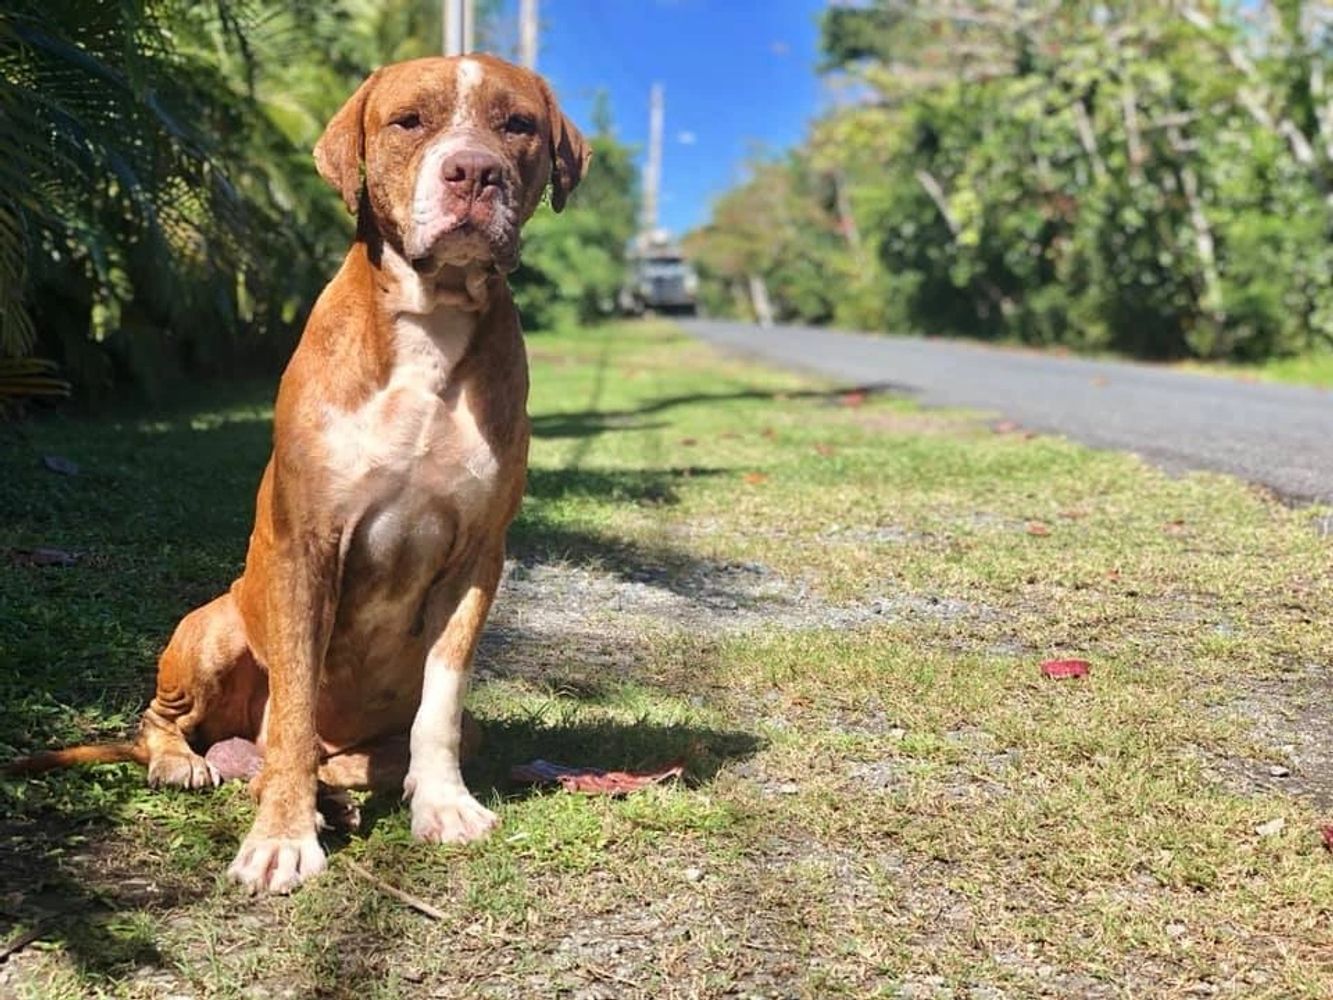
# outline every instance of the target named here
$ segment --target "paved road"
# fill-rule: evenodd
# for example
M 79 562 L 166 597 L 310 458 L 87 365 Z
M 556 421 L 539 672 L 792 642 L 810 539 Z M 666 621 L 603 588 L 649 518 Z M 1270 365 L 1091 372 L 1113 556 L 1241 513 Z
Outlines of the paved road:
M 1333 503 L 1333 393 L 1307 388 L 1246 382 L 1143 365 L 1062 357 L 993 348 L 965 342 L 860 335 L 823 329 L 785 326 L 764 330 L 748 325 L 708 320 L 688 320 L 681 324 L 690 334 L 723 348 L 858 385 L 879 384 L 911 395 L 928 405 L 959 406 L 996 412 L 1034 430 L 1063 434 L 1096 447 L 1133 451 L 1168 469 L 1209 469 L 1227 472 L 1269 486 L 1289 498 Z

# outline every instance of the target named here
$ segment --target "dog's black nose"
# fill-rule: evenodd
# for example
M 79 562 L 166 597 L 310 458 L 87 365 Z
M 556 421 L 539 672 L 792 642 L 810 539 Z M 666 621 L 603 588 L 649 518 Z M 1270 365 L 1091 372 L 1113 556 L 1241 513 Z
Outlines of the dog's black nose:
M 466 150 L 453 153 L 444 159 L 442 166 L 444 180 L 453 189 L 473 188 L 477 194 L 489 187 L 500 186 L 503 170 L 503 164 L 497 156 L 483 151 L 473 150 Z

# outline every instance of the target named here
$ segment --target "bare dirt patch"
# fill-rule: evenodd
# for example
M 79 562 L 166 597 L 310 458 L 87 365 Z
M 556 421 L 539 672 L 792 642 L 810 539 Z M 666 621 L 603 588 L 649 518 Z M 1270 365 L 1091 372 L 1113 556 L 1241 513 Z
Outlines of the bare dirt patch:
M 1307 662 L 1276 679 L 1247 679 L 1243 693 L 1220 708 L 1219 712 L 1242 718 L 1254 743 L 1268 752 L 1253 756 L 1220 759 L 1213 765 L 1227 784 L 1246 794 L 1257 791 L 1284 794 L 1307 800 L 1321 811 L 1333 810 L 1333 741 L 1329 738 L 1330 720 L 1333 716 L 1333 665 Z
M 846 629 L 894 621 L 957 621 L 994 619 L 994 610 L 950 597 L 899 592 L 845 605 L 823 600 L 808 583 L 788 579 L 758 562 L 730 563 L 692 562 L 686 567 L 647 566 L 603 566 L 510 559 L 478 656 L 479 676 L 528 674 L 568 663 L 609 668 L 623 676 L 636 662 L 636 649 L 665 634 L 722 636 L 763 630 Z

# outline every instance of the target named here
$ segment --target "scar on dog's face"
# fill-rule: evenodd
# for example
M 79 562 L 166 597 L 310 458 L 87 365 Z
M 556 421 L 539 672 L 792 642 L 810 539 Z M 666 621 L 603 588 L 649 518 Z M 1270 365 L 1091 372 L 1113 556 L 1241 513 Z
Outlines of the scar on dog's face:
M 549 182 L 552 207 L 559 212 L 585 172 L 592 153 L 582 135 L 559 108 L 546 82 L 534 73 L 489 55 L 421 59 L 384 67 L 371 74 L 334 117 L 314 149 L 319 173 L 339 190 L 350 211 L 371 212 L 378 232 L 420 273 L 430 273 L 445 265 L 494 265 L 505 271 L 517 265 L 520 228 L 537 206 Z

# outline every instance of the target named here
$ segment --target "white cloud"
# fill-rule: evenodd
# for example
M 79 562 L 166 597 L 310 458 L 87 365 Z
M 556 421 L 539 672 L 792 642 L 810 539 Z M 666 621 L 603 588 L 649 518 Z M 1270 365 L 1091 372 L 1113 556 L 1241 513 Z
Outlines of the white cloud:
M 694 145 L 697 141 L 697 135 L 692 131 L 685 130 L 677 133 L 676 138 L 677 142 L 682 145 Z
M 772 54 L 780 57 L 788 55 L 790 51 L 790 46 L 787 42 L 780 40 L 776 40 L 771 42 L 769 47 Z

